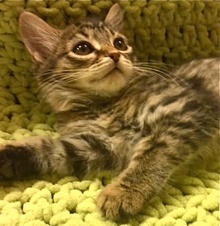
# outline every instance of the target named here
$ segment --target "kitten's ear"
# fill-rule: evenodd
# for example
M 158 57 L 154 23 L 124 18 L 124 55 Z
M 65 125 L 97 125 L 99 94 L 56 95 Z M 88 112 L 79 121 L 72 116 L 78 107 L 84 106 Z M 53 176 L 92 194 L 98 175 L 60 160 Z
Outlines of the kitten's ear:
M 20 16 L 19 21 L 19 26 L 22 39 L 25 45 L 32 57 L 32 60 L 38 63 L 40 63 L 44 61 L 52 52 L 55 46 L 59 39 L 60 33 L 59 31 L 53 28 L 41 19 L 35 15 L 31 13 L 27 12 L 23 12 Z
M 105 23 L 109 24 L 110 25 L 116 30 L 120 32 L 124 31 L 123 30 L 123 20 L 124 12 L 117 3 L 113 5 L 110 9 L 105 19 Z

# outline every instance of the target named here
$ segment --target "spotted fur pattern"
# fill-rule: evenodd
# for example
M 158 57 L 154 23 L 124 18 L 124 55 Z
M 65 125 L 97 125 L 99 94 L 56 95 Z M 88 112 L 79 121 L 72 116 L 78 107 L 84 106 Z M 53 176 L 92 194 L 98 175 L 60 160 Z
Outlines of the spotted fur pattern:
M 97 201 L 99 207 L 108 218 L 117 219 L 125 215 L 134 215 L 141 209 L 143 202 L 147 200 L 154 194 L 160 192 L 171 176 L 178 168 L 198 157 L 206 158 L 212 151 L 207 147 L 212 146 L 212 150 L 217 150 L 219 146 L 219 59 L 210 59 L 196 60 L 169 71 L 163 70 L 159 72 L 155 64 L 136 62 L 132 54 L 132 50 L 122 32 L 121 22 L 123 15 L 118 5 L 113 5 L 104 22 L 95 20 L 85 21 L 77 25 L 72 25 L 63 30 L 55 30 L 40 19 L 32 14 L 25 12 L 20 16 L 20 27 L 23 40 L 32 57 L 36 67 L 36 79 L 42 94 L 57 114 L 61 123 L 60 138 L 55 140 L 47 137 L 36 137 L 0 147 L 0 173 L 3 178 L 21 178 L 53 172 L 63 175 L 74 175 L 82 178 L 87 175 L 110 170 L 117 178 L 103 189 Z

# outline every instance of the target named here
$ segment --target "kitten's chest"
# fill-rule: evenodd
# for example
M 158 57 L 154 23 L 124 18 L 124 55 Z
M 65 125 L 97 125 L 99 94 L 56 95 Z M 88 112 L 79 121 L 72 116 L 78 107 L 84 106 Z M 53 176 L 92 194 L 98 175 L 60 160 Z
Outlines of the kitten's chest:
M 110 108 L 106 111 L 101 112 L 95 112 L 97 113 L 92 112 L 87 115 L 85 114 L 80 116 L 79 114 L 75 115 L 71 115 L 66 116 L 66 122 L 60 129 L 61 134 L 64 136 L 68 136 L 84 134 L 86 133 L 98 135 L 104 139 L 114 140 L 113 144 L 120 144 L 125 142 L 125 139 L 129 141 L 133 139 L 138 136 L 139 130 L 138 125 L 133 122 L 128 123 L 125 119 L 125 111 L 117 112 Z

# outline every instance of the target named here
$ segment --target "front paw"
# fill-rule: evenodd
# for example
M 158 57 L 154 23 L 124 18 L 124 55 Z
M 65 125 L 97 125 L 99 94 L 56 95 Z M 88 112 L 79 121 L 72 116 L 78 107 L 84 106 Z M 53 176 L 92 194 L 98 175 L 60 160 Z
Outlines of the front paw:
M 115 183 L 112 183 L 105 187 L 98 197 L 97 204 L 107 218 L 111 219 L 116 220 L 123 217 L 124 216 L 128 216 L 136 214 L 139 212 L 142 206 L 144 201 L 144 197 L 143 196 L 140 192 L 134 191 L 130 188 L 124 188 L 119 185 Z
M 24 146 L 9 145 L 5 145 L 0 147 L 0 178 L 3 179 L 14 179 L 14 178 L 18 179 L 27 177 L 32 174 L 35 170 L 34 164 L 32 160 L 31 159 L 31 150 L 28 148 Z

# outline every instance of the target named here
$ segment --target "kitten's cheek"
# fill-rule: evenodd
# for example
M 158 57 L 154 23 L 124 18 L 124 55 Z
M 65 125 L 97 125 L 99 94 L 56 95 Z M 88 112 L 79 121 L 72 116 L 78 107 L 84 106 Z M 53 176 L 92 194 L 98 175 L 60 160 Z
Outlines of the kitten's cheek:
M 121 71 L 121 72 L 126 78 L 131 76 L 132 75 L 132 71 L 133 69 L 131 64 L 124 64 L 120 62 L 117 64 L 118 69 Z
M 122 68 L 121 70 L 120 68 L 120 73 L 122 77 L 123 77 L 125 81 L 128 81 L 129 79 L 132 75 L 132 69 L 128 68 Z

